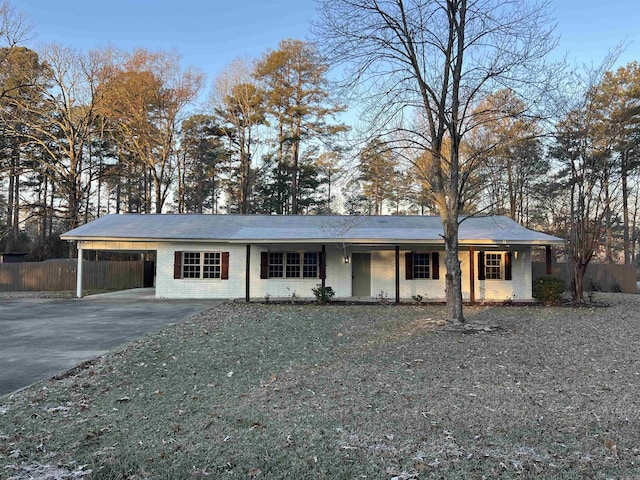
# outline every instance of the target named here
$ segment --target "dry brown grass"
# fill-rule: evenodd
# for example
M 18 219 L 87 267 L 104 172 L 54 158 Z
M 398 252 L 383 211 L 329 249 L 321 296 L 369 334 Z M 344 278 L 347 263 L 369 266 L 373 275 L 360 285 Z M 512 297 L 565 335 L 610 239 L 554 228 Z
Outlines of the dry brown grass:
M 461 334 L 442 327 L 447 312 L 440 306 L 401 306 L 219 305 L 180 324 L 139 341 L 62 380 L 40 383 L 10 398 L 0 398 L 0 475 L 28 478 L 27 468 L 45 464 L 79 475 L 92 469 L 91 478 L 370 478 L 640 478 L 640 296 L 617 294 L 596 297 L 610 307 L 478 307 L 465 310 L 472 324 L 499 326 L 493 333 Z

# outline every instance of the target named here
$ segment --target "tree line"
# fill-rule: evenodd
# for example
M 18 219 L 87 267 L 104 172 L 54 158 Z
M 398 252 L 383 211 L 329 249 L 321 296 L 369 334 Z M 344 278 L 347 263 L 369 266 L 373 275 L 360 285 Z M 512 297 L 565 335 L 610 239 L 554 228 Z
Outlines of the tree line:
M 30 251 L 37 260 L 66 254 L 58 234 L 108 213 L 134 212 L 312 214 L 437 214 L 443 219 L 449 271 L 456 271 L 458 218 L 471 214 L 505 214 L 526 226 L 567 238 L 567 253 L 577 265 L 577 284 L 591 259 L 638 264 L 640 72 L 637 61 L 616 70 L 606 67 L 584 75 L 549 65 L 546 58 L 555 45 L 547 2 L 504 3 L 497 0 L 452 1 L 388 0 L 380 3 L 357 0 L 322 0 L 314 31 L 317 41 L 283 40 L 275 50 L 268 50 L 258 59 L 236 59 L 213 79 L 207 107 L 196 109 L 195 102 L 205 90 L 206 77 L 195 67 L 183 67 L 177 54 L 139 49 L 129 52 L 108 48 L 84 52 L 53 44 L 35 51 L 25 46 L 31 32 L 24 17 L 7 2 L 0 4 L 3 44 L 0 49 L 0 247 L 5 251 Z M 359 135 L 344 122 L 347 96 L 357 99 L 366 133 Z M 335 64 L 345 67 L 344 83 L 338 86 L 329 82 L 329 68 Z M 448 279 L 447 294 L 456 295 L 457 278 Z
M 257 60 L 236 60 L 215 78 L 208 107 L 199 112 L 194 106 L 205 85 L 204 75 L 195 67 L 183 67 L 177 54 L 139 49 L 129 52 L 106 48 L 83 53 L 54 43 L 35 51 L 22 45 L 29 32 L 23 17 L 6 1 L 0 7 L 6 31 L 1 36 L 12 39 L 0 49 L 0 126 L 2 130 L 0 141 L 0 238 L 4 251 L 30 251 L 39 259 L 66 254 L 58 235 L 107 213 L 263 213 L 290 214 L 327 212 L 330 207 L 322 186 L 330 183 L 339 149 L 338 138 L 348 128 L 334 117 L 347 108 L 332 99 L 327 78 L 328 67 L 312 43 L 295 40 L 283 40 L 277 49 L 267 51 Z

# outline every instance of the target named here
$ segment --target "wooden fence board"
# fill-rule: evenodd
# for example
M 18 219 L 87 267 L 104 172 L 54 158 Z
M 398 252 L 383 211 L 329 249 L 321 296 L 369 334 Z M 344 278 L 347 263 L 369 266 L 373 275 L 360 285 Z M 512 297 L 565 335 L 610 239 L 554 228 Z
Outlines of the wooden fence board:
M 54 261 L 0 264 L 0 291 L 4 292 L 21 291 L 53 291 L 76 290 L 77 260 L 58 260 Z M 119 290 L 133 288 L 139 288 L 143 286 L 144 272 L 143 261 L 85 261 L 83 263 L 83 289 L 90 290 Z
M 587 268 L 584 285 L 586 291 L 598 291 L 632 293 L 637 293 L 637 268 L 633 265 L 611 264 L 599 264 L 591 263 Z M 573 267 L 571 263 L 553 263 L 552 274 L 563 279 L 567 288 L 569 290 L 573 279 Z M 543 262 L 532 262 L 532 278 L 535 279 L 542 275 L 546 274 L 546 264 Z

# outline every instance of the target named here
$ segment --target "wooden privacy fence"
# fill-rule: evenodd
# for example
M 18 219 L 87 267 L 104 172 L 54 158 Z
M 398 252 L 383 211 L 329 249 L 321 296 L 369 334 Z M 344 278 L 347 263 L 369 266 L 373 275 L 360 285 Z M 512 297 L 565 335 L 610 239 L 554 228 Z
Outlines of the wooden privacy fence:
M 586 291 L 620 292 L 626 293 L 637 293 L 637 268 L 633 265 L 611 264 L 592 264 L 588 264 L 584 283 Z M 552 274 L 561 278 L 564 280 L 566 288 L 570 289 L 573 279 L 573 265 L 570 263 L 554 263 L 552 267 Z M 532 262 L 532 278 L 534 279 L 546 274 L 546 264 L 543 262 Z
M 0 292 L 25 291 L 51 291 L 76 290 L 77 260 L 72 259 L 50 261 L 0 264 Z M 117 290 L 142 287 L 144 282 L 144 261 L 91 261 L 83 260 L 83 290 Z

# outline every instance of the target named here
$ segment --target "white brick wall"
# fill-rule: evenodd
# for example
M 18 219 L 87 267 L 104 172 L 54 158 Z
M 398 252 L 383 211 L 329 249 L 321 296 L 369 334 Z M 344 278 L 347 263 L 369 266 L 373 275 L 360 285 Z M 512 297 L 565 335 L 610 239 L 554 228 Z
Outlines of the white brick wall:
M 321 278 L 280 278 L 260 279 L 260 254 L 264 251 L 278 252 L 307 251 L 321 252 L 321 247 L 317 245 L 301 245 L 294 248 L 283 246 L 266 246 L 254 245 L 251 251 L 251 276 L 252 280 L 251 293 L 251 298 L 265 298 L 268 294 L 271 299 L 290 297 L 294 291 L 299 298 L 315 298 L 312 289 L 321 284 Z M 336 293 L 336 297 L 351 297 L 351 272 L 350 265 L 344 263 L 343 253 L 327 245 L 326 250 L 326 286 L 331 286 Z
M 474 282 L 475 286 L 474 291 L 476 301 L 499 301 L 510 300 L 519 301 L 532 300 L 531 260 L 530 249 L 526 247 L 512 250 L 512 280 L 508 281 L 502 280 L 478 280 L 478 251 L 475 251 L 473 256 L 475 277 Z M 470 258 L 469 251 L 461 252 L 459 256 L 461 262 L 463 299 L 470 300 L 470 295 L 469 266 Z M 504 251 L 490 250 L 491 253 L 504 253 Z M 443 258 L 444 253 L 440 256 Z
M 101 250 L 157 250 L 156 296 L 160 298 L 212 298 L 229 299 L 245 297 L 245 285 L 246 245 L 238 245 L 207 243 L 180 243 L 84 242 L 83 248 Z M 475 301 L 531 300 L 532 283 L 530 265 L 531 257 L 529 248 L 523 247 L 512 253 L 512 268 L 513 280 L 477 280 L 477 252 L 474 253 L 475 279 Z M 320 251 L 320 245 L 300 245 L 294 249 L 283 246 L 253 245 L 251 251 L 251 298 L 262 299 L 268 294 L 272 299 L 290 297 L 294 291 L 299 298 L 313 298 L 312 289 L 321 283 L 320 278 L 306 279 L 260 279 L 260 251 Z M 229 279 L 173 279 L 174 251 L 229 251 Z M 423 279 L 405 280 L 405 249 L 400 254 L 400 297 L 407 300 L 416 295 L 420 295 L 426 300 L 445 300 L 445 273 L 444 252 L 440 252 L 440 280 Z M 375 297 L 383 291 L 391 301 L 395 298 L 395 250 L 371 251 L 371 297 Z M 350 297 L 352 291 L 351 264 L 344 264 L 344 250 L 327 244 L 326 284 L 334 289 L 337 298 Z M 462 274 L 463 299 L 470 299 L 469 265 L 470 257 L 468 251 L 461 251 L 460 255 Z
M 158 245 L 157 254 L 156 277 L 156 298 L 213 298 L 228 299 L 244 297 L 245 293 L 245 259 L 246 247 L 242 245 L 195 243 L 163 243 Z M 229 252 L 229 280 L 215 279 L 174 279 L 174 251 L 215 252 Z
M 512 281 L 498 280 L 477 280 L 477 261 L 478 251 L 474 256 L 476 264 L 475 297 L 476 301 L 489 300 L 510 300 L 519 301 L 532 299 L 532 288 L 530 258 L 530 249 L 521 249 L 517 250 L 512 250 Z
M 167 243 L 158 245 L 157 256 L 156 296 L 160 298 L 218 298 L 222 299 L 245 298 L 246 245 L 194 243 Z M 294 292 L 300 298 L 315 298 L 311 289 L 321 284 L 320 278 L 282 278 L 260 279 L 260 264 L 261 252 L 292 251 L 315 251 L 320 252 L 321 248 L 317 245 L 299 245 L 295 249 L 284 246 L 269 246 L 253 245 L 251 249 L 250 274 L 251 281 L 250 297 L 256 299 L 264 299 L 268 294 L 271 299 L 282 298 L 290 298 Z M 174 251 L 229 251 L 229 280 L 211 279 L 173 279 Z M 333 287 L 337 297 L 349 297 L 351 293 L 351 272 L 350 265 L 344 263 L 342 253 L 327 246 L 327 261 L 326 268 L 327 278 L 326 285 Z

